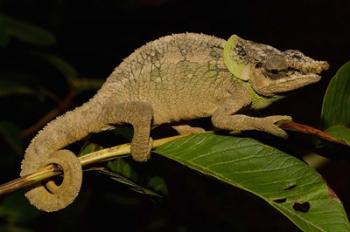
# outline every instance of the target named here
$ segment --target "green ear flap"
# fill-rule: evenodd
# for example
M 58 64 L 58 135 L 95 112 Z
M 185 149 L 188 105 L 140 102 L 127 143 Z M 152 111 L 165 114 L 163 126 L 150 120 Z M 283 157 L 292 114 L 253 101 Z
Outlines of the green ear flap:
M 235 48 L 240 40 L 242 40 L 241 38 L 236 35 L 232 35 L 227 41 L 225 44 L 223 58 L 224 56 L 224 62 L 229 71 L 236 77 L 242 80 L 247 81 L 247 75 L 242 75 L 243 70 L 246 66 L 240 59 L 238 55 L 235 51 Z

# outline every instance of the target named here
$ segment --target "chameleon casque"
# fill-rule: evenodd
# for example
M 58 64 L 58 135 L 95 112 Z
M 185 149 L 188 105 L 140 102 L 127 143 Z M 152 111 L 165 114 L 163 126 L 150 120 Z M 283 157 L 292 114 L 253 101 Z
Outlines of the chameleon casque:
M 327 62 L 314 60 L 295 50 L 280 51 L 270 46 L 245 40 L 233 34 L 228 41 L 212 36 L 193 33 L 183 33 L 163 37 L 148 43 L 135 51 L 115 69 L 95 96 L 86 103 L 48 123 L 31 142 L 26 151 L 22 166 L 21 176 L 29 174 L 48 164 L 57 164 L 63 169 L 64 175 L 62 183 L 57 185 L 52 181 L 38 185 L 27 192 L 26 196 L 33 205 L 40 209 L 48 212 L 60 210 L 70 204 L 78 194 L 82 183 L 82 170 L 78 159 L 72 152 L 60 149 L 92 133 L 99 132 L 114 125 L 126 123 L 133 126 L 134 134 L 131 144 L 131 155 L 135 161 L 145 161 L 150 158 L 151 143 L 150 133 L 151 127 L 165 123 L 204 117 L 209 117 L 216 128 L 238 132 L 248 130 L 258 130 L 282 137 L 287 137 L 286 132 L 277 126 L 278 122 L 292 120 L 291 117 L 278 115 L 260 118 L 247 116 L 239 113 L 242 108 L 262 109 L 281 97 L 284 93 L 321 80 L 319 73 L 328 68 Z M 178 131 L 192 129 L 188 126 L 178 127 Z

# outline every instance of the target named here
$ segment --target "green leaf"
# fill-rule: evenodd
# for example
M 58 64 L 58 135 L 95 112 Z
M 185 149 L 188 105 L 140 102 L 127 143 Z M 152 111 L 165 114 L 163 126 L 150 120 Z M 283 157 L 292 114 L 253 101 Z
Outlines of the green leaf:
M 3 232 L 33 232 L 33 230 L 32 229 L 24 228 L 13 225 L 9 224 L 11 225 L 1 225 L 0 227 L 0 231 Z
M 161 194 L 164 195 L 168 195 L 168 191 L 167 186 L 165 181 L 162 177 L 158 176 L 153 176 L 148 180 L 147 187 L 148 187 L 156 192 Z
M 30 95 L 35 94 L 35 91 L 31 88 L 23 84 L 13 81 L 0 79 L 0 97 L 11 95 L 18 95 L 16 94 L 25 95 Z
M 158 197 L 162 197 L 162 196 L 151 190 L 143 187 L 139 185 L 135 182 L 128 178 L 118 173 L 113 172 L 107 169 L 102 167 L 100 168 L 95 167 L 97 168 L 91 168 L 87 170 L 90 171 L 97 171 L 102 174 L 109 176 L 111 179 L 116 181 L 127 186 L 132 190 L 139 193 L 146 195 Z
M 104 148 L 96 144 L 92 143 L 91 143 L 87 145 L 79 152 L 78 156 L 82 156 L 87 154 L 90 153 L 103 149 L 101 148 Z
M 350 231 L 350 225 L 343 207 L 340 201 L 327 185 L 320 175 L 313 169 L 294 157 L 274 148 L 253 139 L 211 134 L 198 134 L 174 141 L 157 148 L 156 152 L 166 157 L 174 160 L 188 167 L 227 183 L 252 193 L 260 197 L 282 213 L 301 229 L 305 231 Z
M 67 62 L 63 59 L 55 55 L 47 54 L 38 54 L 41 58 L 50 64 L 60 72 L 61 72 L 62 75 L 67 78 L 67 80 L 71 82 L 72 81 L 76 79 L 78 75 L 77 72 L 73 66 L 72 66 Z
M 350 62 L 347 62 L 338 70 L 336 74 L 331 80 L 328 86 L 326 93 L 324 97 L 321 115 L 321 119 L 323 128 L 327 128 L 334 125 L 350 125 L 350 90 L 349 92 L 350 86 Z
M 78 91 L 82 91 L 99 89 L 101 87 L 104 82 L 105 81 L 101 79 L 89 78 L 79 78 L 75 79 L 72 79 L 71 81 L 71 85 Z
M 8 43 L 9 39 L 9 36 L 6 30 L 5 23 L 4 24 L 4 19 L 3 15 L 0 14 L 0 47 L 6 47 Z
M 335 125 L 337 126 L 332 126 L 326 130 L 326 131 L 332 135 L 336 138 L 342 140 L 349 145 L 350 145 L 350 128 L 348 128 L 344 126 L 340 125 Z
M 133 128 L 129 126 L 125 125 L 121 125 L 119 126 L 114 129 L 113 130 L 114 135 L 118 135 L 123 137 L 128 140 L 131 141 L 133 137 Z
M 146 175 L 146 186 L 148 189 L 140 187 L 140 185 L 135 183 L 141 182 L 137 171 L 129 162 L 124 159 L 116 159 L 107 163 L 107 167 L 116 175 L 121 177 L 113 179 L 116 180 L 131 187 L 131 189 L 140 193 L 154 196 L 161 197 L 159 194 L 166 195 L 168 194 L 167 186 L 163 178 L 159 176 L 147 176 L 147 172 L 142 174 L 144 178 Z
M 47 54 L 39 54 L 40 57 L 51 65 L 59 71 L 67 80 L 72 86 L 75 90 L 80 91 L 82 91 L 94 89 L 99 89 L 102 85 L 104 81 L 105 80 L 90 78 L 78 78 L 78 73 L 73 66 L 63 59 L 55 55 Z
M 5 29 L 6 34 L 19 40 L 23 42 L 38 45 L 46 46 L 55 44 L 56 40 L 54 36 L 49 32 L 39 27 L 10 17 L 2 14 L 1 16 L 3 20 L 3 24 Z
M 122 159 L 116 159 L 107 163 L 107 167 L 113 172 L 121 175 L 127 178 L 132 180 L 136 180 L 138 179 L 136 171 L 133 168 L 126 160 Z
M 23 147 L 22 140 L 19 128 L 18 128 L 13 124 L 9 122 L 5 121 L 0 121 L 0 134 L 6 141 L 17 154 L 22 154 L 23 152 Z

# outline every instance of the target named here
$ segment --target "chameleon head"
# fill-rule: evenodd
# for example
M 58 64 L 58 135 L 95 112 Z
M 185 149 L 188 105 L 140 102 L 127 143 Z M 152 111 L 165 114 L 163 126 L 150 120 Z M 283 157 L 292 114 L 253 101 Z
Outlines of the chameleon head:
M 297 89 L 304 86 L 314 83 L 320 80 L 320 73 L 329 67 L 328 63 L 324 61 L 317 61 L 296 50 L 291 50 L 281 51 L 268 45 L 257 43 L 247 40 L 245 40 L 235 35 L 232 35 L 225 45 L 224 52 L 224 60 L 225 64 L 231 73 L 238 78 L 244 81 L 249 81 L 255 92 L 264 96 L 272 96 L 281 93 Z

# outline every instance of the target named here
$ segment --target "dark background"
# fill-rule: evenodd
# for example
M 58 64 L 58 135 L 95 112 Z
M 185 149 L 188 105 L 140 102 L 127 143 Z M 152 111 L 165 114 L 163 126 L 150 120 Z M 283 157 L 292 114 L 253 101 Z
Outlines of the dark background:
M 294 120 L 318 127 L 322 98 L 329 81 L 339 67 L 350 59 L 350 0 L 328 1 L 324 0 L 264 1 L 259 0 L 239 1 L 134 0 L 108 0 L 104 1 L 92 0 L 81 1 L 57 0 L 6 0 L 0 1 L 1 12 L 16 19 L 25 21 L 40 26 L 56 35 L 57 43 L 53 46 L 36 49 L 55 54 L 63 58 L 75 67 L 81 77 L 105 79 L 122 59 L 146 42 L 167 34 L 185 32 L 199 32 L 227 38 L 232 34 L 237 34 L 244 38 L 268 44 L 280 49 L 297 49 L 314 58 L 329 61 L 331 66 L 320 83 L 306 88 L 291 97 L 278 103 L 264 112 L 294 115 Z M 188 170 L 172 162 L 157 157 L 150 161 L 149 167 L 155 169 L 157 174 L 163 176 L 168 186 L 169 195 L 163 199 L 155 199 L 132 192 L 105 177 L 91 174 L 86 175 L 82 194 L 72 207 L 53 214 L 39 214 L 29 220 L 14 222 L 15 226 L 23 228 L 31 228 L 35 231 L 95 231 L 109 227 L 114 231 L 272 231 L 298 231 L 295 226 L 271 207 L 256 197 Z M 14 40 L 9 43 L 8 47 L 0 49 L 0 68 L 5 71 L 15 69 L 31 73 L 36 76 L 36 80 L 62 97 L 67 94 L 67 84 L 54 72 L 31 60 L 22 52 L 29 49 L 27 45 Z M 28 127 L 56 105 L 52 102 L 43 100 L 33 103 L 32 99 L 12 96 L 0 99 L 0 119 L 13 122 L 21 129 Z M 343 201 L 346 209 L 350 212 L 349 189 L 349 164 L 341 160 L 336 160 L 323 167 L 320 171 L 331 186 Z M 6 181 L 17 176 L 21 156 L 9 158 L 8 165 L 1 170 L 2 182 Z M 75 104 L 80 104 L 93 95 L 94 91 L 87 91 L 73 99 Z M 6 144 L 1 142 L 2 148 L 1 155 L 6 157 Z M 3 217 L 3 224 L 10 223 Z

